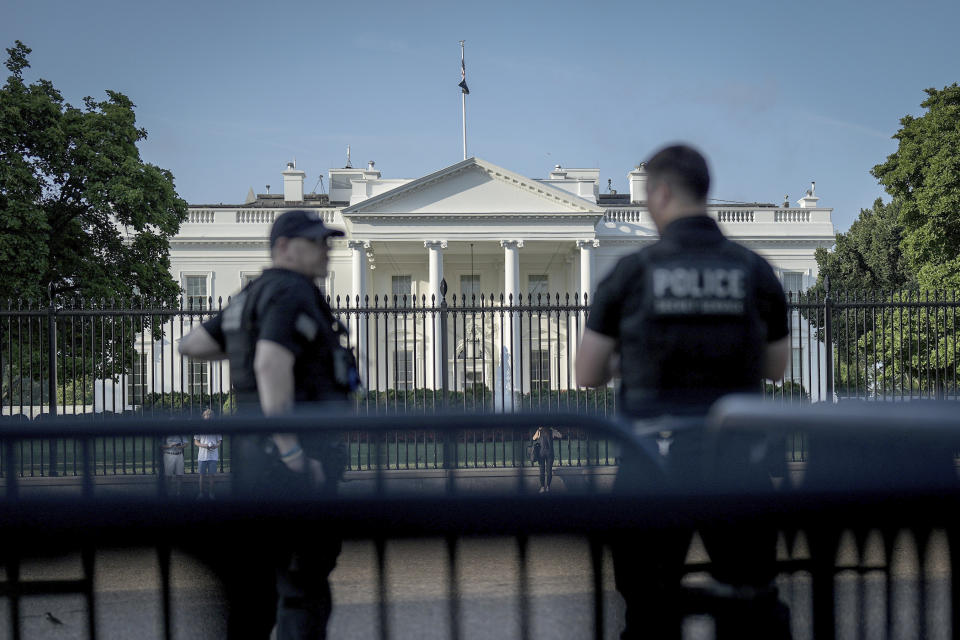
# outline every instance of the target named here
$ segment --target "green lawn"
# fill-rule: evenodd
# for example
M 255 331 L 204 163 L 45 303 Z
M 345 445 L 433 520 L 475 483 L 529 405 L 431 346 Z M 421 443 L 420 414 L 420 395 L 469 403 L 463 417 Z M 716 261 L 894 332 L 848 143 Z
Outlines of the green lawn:
M 349 457 L 348 470 L 369 470 L 381 465 L 389 469 L 428 469 L 444 467 L 444 442 L 425 435 L 389 434 L 378 442 L 368 442 L 366 438 L 351 434 L 347 449 Z M 90 453 L 96 475 L 149 475 L 159 472 L 162 458 L 158 439 L 140 436 L 94 438 Z M 466 442 L 461 436 L 450 456 L 456 468 L 492 468 L 533 466 L 529 459 L 529 440 L 525 438 L 488 439 L 467 434 Z M 616 448 L 607 441 L 574 438 L 555 441 L 559 448 L 555 464 L 561 466 L 609 465 L 615 464 Z M 50 441 L 33 439 L 6 445 L 13 448 L 15 473 L 25 477 L 50 475 Z M 56 475 L 80 475 L 83 471 L 83 449 L 80 441 L 60 439 L 56 441 Z M 196 472 L 196 450 L 191 441 L 185 449 L 185 467 L 187 474 Z M 219 467 L 226 472 L 230 472 L 231 456 L 230 437 L 225 437 Z M 8 475 L 6 452 L 0 462 L 0 472 Z

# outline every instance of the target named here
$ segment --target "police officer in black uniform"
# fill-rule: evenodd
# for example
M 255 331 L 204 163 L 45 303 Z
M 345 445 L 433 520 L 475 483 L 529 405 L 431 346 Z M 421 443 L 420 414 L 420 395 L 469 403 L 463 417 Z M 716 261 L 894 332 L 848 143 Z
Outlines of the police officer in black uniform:
M 356 365 L 348 348 L 346 331 L 335 318 L 314 281 L 328 274 L 328 239 L 344 233 L 325 227 L 315 212 L 293 209 L 276 218 L 270 236 L 272 267 L 237 294 L 223 311 L 183 338 L 179 351 L 192 358 L 229 359 L 232 384 L 240 413 L 274 416 L 301 410 L 345 410 L 349 393 L 358 387 Z M 226 551 L 207 559 L 224 581 L 229 603 L 228 637 L 267 638 L 276 621 L 278 640 L 324 637 L 332 605 L 328 576 L 334 567 L 341 543 L 332 537 L 301 548 L 280 547 L 269 549 L 247 545 L 243 551 L 224 541 Z M 234 491 L 274 500 L 319 491 L 334 491 L 345 460 L 342 448 L 327 435 L 299 438 L 294 434 L 275 434 L 269 437 L 234 438 Z
M 606 384 L 620 369 L 619 409 L 650 454 L 643 459 L 623 458 L 616 484 L 619 491 L 658 487 L 697 491 L 704 481 L 703 418 L 712 402 L 729 392 L 759 392 L 764 378 L 779 379 L 784 373 L 789 346 L 786 300 L 781 286 L 769 264 L 755 253 L 726 239 L 705 208 L 710 176 L 703 155 L 688 146 L 676 145 L 659 150 L 647 164 L 647 208 L 662 237 L 654 244 L 623 258 L 597 288 L 576 362 L 577 383 L 586 387 Z M 625 637 L 680 637 L 679 584 L 690 535 L 673 533 L 645 537 L 645 543 L 613 544 L 616 583 L 627 604 Z M 718 637 L 789 637 L 789 617 L 773 588 L 776 533 L 771 531 L 718 529 L 702 532 L 719 581 L 759 594 L 752 615 L 717 621 Z M 754 464 L 742 478 L 754 487 L 770 484 L 766 465 Z

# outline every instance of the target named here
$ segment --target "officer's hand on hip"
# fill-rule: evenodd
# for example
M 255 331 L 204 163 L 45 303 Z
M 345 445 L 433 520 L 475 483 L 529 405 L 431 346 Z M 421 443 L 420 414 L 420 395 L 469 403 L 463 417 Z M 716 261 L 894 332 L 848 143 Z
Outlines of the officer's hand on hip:
M 315 488 L 319 487 L 325 483 L 326 479 L 322 464 L 319 460 L 311 458 L 307 458 L 311 482 Z
M 321 486 L 325 481 L 325 475 L 322 464 L 319 460 L 306 457 L 298 444 L 293 450 L 285 454 L 281 455 L 281 460 L 287 468 L 296 473 L 308 473 L 310 477 L 310 484 L 315 487 Z

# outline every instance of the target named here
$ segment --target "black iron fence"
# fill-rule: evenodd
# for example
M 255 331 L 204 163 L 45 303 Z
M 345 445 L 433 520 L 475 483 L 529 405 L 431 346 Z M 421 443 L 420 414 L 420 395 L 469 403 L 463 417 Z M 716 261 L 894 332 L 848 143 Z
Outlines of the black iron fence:
M 436 412 L 507 413 L 518 411 L 565 412 L 596 416 L 615 416 L 617 398 L 612 386 L 596 389 L 577 387 L 573 371 L 577 346 L 590 307 L 578 295 L 544 295 L 506 299 L 494 295 L 454 296 L 437 301 L 399 296 L 373 296 L 362 301 L 337 298 L 330 301 L 339 319 L 349 328 L 365 390 L 354 399 L 357 413 L 369 415 L 431 414 Z M 177 341 L 224 304 L 222 300 L 193 301 L 187 307 L 147 301 L 53 301 L 40 306 L 30 302 L 9 303 L 0 312 L 0 406 L 4 420 L 39 420 L 45 416 L 124 415 L 143 417 L 198 415 L 208 406 L 218 415 L 233 412 L 227 364 L 192 361 L 179 355 Z M 906 401 L 927 398 L 957 398 L 957 303 L 956 292 L 831 293 L 790 294 L 790 357 L 785 379 L 765 384 L 763 395 L 776 402 L 797 404 L 855 399 Z M 495 429 L 469 434 L 444 458 L 436 434 L 399 431 L 378 437 L 385 440 L 381 459 L 374 458 L 371 435 L 360 433 L 348 434 L 350 469 L 370 469 L 382 464 L 395 469 L 516 466 L 523 464 L 529 434 Z M 98 473 L 153 473 L 160 461 L 158 444 L 141 439 L 129 438 L 98 442 Z M 16 468 L 20 474 L 76 473 L 76 443 L 57 439 L 24 443 Z M 560 460 L 569 465 L 616 458 L 585 434 L 574 432 L 562 441 Z M 806 450 L 802 435 L 792 437 L 791 458 L 802 461 Z
M 683 535 L 717 526 L 776 530 L 782 542 L 777 562 L 779 598 L 789 605 L 795 637 L 956 637 L 960 628 L 960 610 L 954 597 L 960 586 L 956 501 L 960 494 L 953 452 L 960 446 L 954 406 L 946 403 L 829 405 L 802 407 L 735 401 L 717 407 L 706 432 L 706 484 L 696 492 L 649 486 L 615 492 L 589 475 L 586 481 L 545 497 L 534 495 L 520 470 L 497 489 L 465 493 L 454 475 L 447 475 L 442 491 L 392 494 L 382 466 L 366 495 L 294 497 L 271 501 L 233 496 L 204 506 L 163 500 L 165 485 L 159 477 L 153 496 L 103 496 L 93 474 L 92 442 L 136 430 L 145 437 L 160 438 L 170 430 L 170 421 L 121 419 L 4 426 L 0 435 L 6 457 L 22 438 L 65 435 L 81 443 L 83 474 L 80 495 L 36 497 L 14 476 L 7 481 L 0 503 L 0 526 L 7 541 L 0 597 L 10 599 L 10 636 L 20 637 L 20 607 L 25 598 L 74 592 L 85 596 L 87 632 L 95 638 L 104 619 L 95 613 L 97 602 L 95 549 L 111 546 L 149 545 L 158 548 L 164 637 L 173 637 L 170 548 L 229 535 L 270 546 L 293 534 L 304 540 L 333 530 L 348 539 L 373 540 L 377 600 L 369 609 L 380 638 L 397 636 L 388 600 L 386 540 L 425 536 L 441 540 L 438 554 L 446 560 L 449 637 L 463 637 L 463 581 L 472 561 L 457 550 L 463 536 L 500 536 L 516 542 L 518 571 L 516 614 L 489 623 L 503 625 L 503 636 L 533 638 L 532 575 L 527 566 L 529 547 L 537 534 L 570 534 L 584 538 L 590 551 L 588 590 L 578 595 L 591 604 L 593 638 L 614 637 L 623 619 L 609 614 L 603 547 L 613 540 L 628 539 L 636 548 L 667 535 Z M 545 423 L 563 430 L 586 428 L 598 439 L 618 439 L 638 453 L 631 435 L 608 421 L 584 415 L 550 414 L 498 416 L 459 414 L 428 416 L 336 416 L 325 425 L 306 417 L 275 420 L 269 429 L 300 433 L 332 429 L 380 433 L 421 428 L 450 435 L 505 426 L 523 432 Z M 739 484 L 739 463 L 728 458 L 730 443 L 745 437 L 758 441 L 798 429 L 809 432 L 812 454 L 804 478 L 788 477 L 778 488 Z M 678 595 L 685 615 L 739 612 L 749 618 L 754 595 L 700 578 Z M 20 564 L 35 554 L 59 553 L 68 547 L 81 550 L 83 575 L 72 579 L 20 580 Z M 264 424 L 238 418 L 223 430 L 236 434 L 264 430 Z M 689 572 L 710 572 L 709 558 L 686 564 Z M 194 418 L 184 423 L 187 430 L 201 430 L 204 424 Z

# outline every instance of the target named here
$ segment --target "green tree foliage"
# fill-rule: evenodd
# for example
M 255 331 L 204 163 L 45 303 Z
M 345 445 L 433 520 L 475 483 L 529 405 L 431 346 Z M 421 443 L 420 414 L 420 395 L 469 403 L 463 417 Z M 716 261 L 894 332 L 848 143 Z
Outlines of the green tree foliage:
M 927 89 L 927 99 L 922 103 L 925 113 L 919 117 L 905 116 L 896 135 L 899 149 L 871 170 L 892 198 L 887 204 L 877 199 L 872 208 L 863 210 L 848 232 L 838 235 L 834 251 L 817 250 L 816 255 L 820 276 L 811 297 L 818 302 L 825 296 L 825 278 L 829 277 L 833 312 L 834 373 L 838 394 L 854 396 L 931 396 L 957 393 L 958 363 L 956 290 L 960 288 L 960 87 L 955 83 L 941 90 Z M 823 338 L 824 312 L 815 304 L 803 314 L 817 323 Z
M 28 84 L 24 77 L 31 50 L 18 40 L 7 52 L 8 79 L 0 90 L 0 271 L 0 306 L 7 308 L 34 310 L 30 320 L 5 318 L 0 324 L 0 334 L 6 347 L 3 360 L 4 396 L 20 395 L 24 376 L 40 382 L 50 377 L 45 369 L 48 350 L 47 320 L 36 308 L 54 306 L 60 309 L 120 307 L 134 295 L 173 304 L 181 290 L 170 274 L 169 243 L 187 216 L 187 205 L 176 193 L 171 172 L 142 161 L 136 144 L 146 138 L 146 131 L 136 126 L 133 102 L 120 92 L 106 91 L 105 101 L 86 97 L 81 108 L 68 104 L 50 81 L 40 79 Z M 134 323 L 113 321 L 109 332 L 91 328 L 84 344 L 72 344 L 72 335 L 61 331 L 56 340 L 60 387 L 73 371 L 82 370 L 93 376 L 128 370 L 133 356 Z M 77 350 L 85 350 L 87 362 L 77 363 Z
M 879 197 L 870 209 L 861 209 L 859 216 L 847 232 L 838 234 L 833 252 L 818 248 L 815 253 L 819 274 L 816 290 L 824 292 L 824 278 L 828 276 L 833 288 L 848 291 L 885 291 L 914 287 L 916 283 L 912 270 L 901 249 L 903 227 L 899 220 L 899 205 L 895 202 L 885 205 Z
M 873 333 L 876 324 L 875 311 L 880 311 L 880 327 L 888 327 L 893 320 L 890 316 L 891 310 L 856 306 L 870 300 L 892 301 L 894 297 L 907 299 L 899 290 L 915 288 L 917 282 L 901 248 L 903 229 L 899 216 L 899 206 L 895 201 L 886 205 L 879 197 L 870 209 L 861 209 L 859 216 L 847 232 L 838 234 L 834 250 L 817 249 L 815 253 L 819 274 L 817 284 L 804 300 L 813 305 L 804 309 L 804 316 L 816 322 L 822 340 L 825 319 L 821 301 L 825 298 L 827 279 L 832 291 L 832 301 L 837 307 L 833 315 L 832 334 L 835 356 L 834 376 L 837 388 L 844 394 L 863 394 L 883 380 L 867 379 L 868 343 L 870 358 L 879 354 Z
M 136 126 L 133 102 L 123 94 L 108 90 L 104 102 L 85 97 L 83 109 L 69 105 L 49 81 L 41 79 L 29 85 L 23 79 L 31 50 L 19 41 L 7 50 L 10 75 L 0 91 L 0 266 L 5 276 L 0 283 L 0 298 L 46 299 L 48 294 L 91 299 L 129 298 L 137 289 L 144 296 L 165 299 L 177 297 L 180 289 L 169 273 L 169 241 L 186 218 L 187 204 L 176 194 L 172 173 L 142 161 L 136 144 L 147 137 L 146 131 Z
M 908 115 L 901 119 L 901 128 L 893 137 L 898 140 L 898 149 L 882 163 L 875 166 L 871 171 L 897 204 L 903 231 L 902 248 L 922 290 L 960 289 L 960 86 L 955 83 L 940 90 L 926 88 L 927 98 L 921 105 L 927 112 L 916 118 Z

